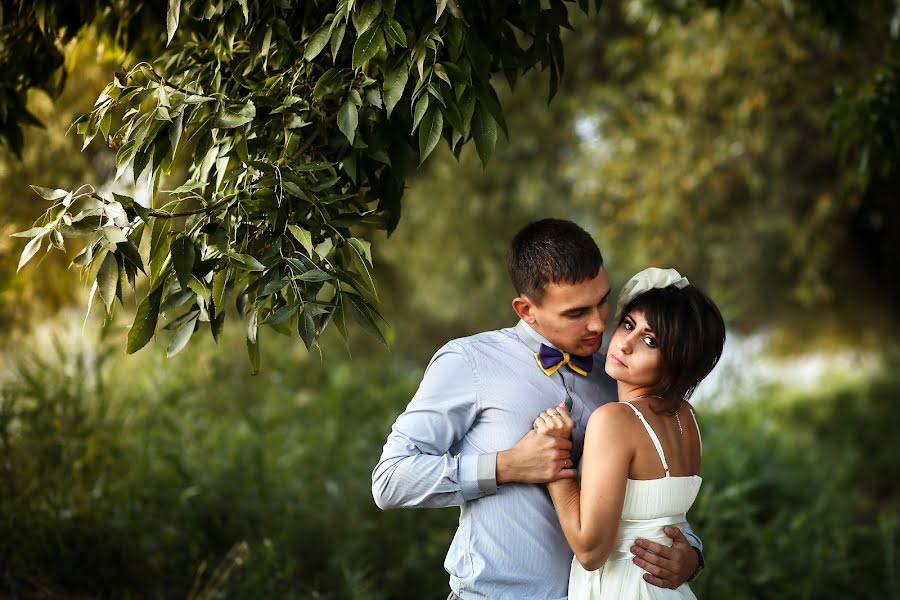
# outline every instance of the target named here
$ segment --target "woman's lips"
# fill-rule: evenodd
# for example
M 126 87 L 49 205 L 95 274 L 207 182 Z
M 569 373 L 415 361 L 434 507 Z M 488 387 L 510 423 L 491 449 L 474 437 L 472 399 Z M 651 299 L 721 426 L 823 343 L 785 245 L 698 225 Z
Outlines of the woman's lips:
M 612 354 L 610 354 L 610 356 L 613 360 L 617 364 L 627 368 L 627 367 L 619 358 Z

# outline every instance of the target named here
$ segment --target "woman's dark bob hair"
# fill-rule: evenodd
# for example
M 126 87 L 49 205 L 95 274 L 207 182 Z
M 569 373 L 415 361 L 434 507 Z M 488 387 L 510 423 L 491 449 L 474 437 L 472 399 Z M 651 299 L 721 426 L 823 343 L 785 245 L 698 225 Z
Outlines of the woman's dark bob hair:
M 663 401 L 662 411 L 673 412 L 678 409 L 683 400 L 688 400 L 697 386 L 714 368 L 722 353 L 726 334 L 724 322 L 720 312 L 711 299 L 693 285 L 682 288 L 671 286 L 649 290 L 633 299 L 624 309 L 619 318 L 620 325 L 629 312 L 640 311 L 656 336 L 662 359 L 662 376 L 649 395 L 659 396 Z

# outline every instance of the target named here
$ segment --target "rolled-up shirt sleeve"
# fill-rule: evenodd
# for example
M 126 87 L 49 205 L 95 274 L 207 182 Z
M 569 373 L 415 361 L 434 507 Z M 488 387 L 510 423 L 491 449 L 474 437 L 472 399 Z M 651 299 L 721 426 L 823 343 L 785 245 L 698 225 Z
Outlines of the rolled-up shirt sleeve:
M 419 388 L 404 412 L 398 417 L 384 446 L 381 457 L 372 474 L 372 491 L 375 502 L 382 509 L 405 507 L 437 507 L 460 506 L 465 502 L 496 492 L 496 454 L 461 454 L 453 451 L 475 422 L 478 414 L 477 374 L 464 349 L 457 342 L 450 342 L 436 353 L 426 370 Z

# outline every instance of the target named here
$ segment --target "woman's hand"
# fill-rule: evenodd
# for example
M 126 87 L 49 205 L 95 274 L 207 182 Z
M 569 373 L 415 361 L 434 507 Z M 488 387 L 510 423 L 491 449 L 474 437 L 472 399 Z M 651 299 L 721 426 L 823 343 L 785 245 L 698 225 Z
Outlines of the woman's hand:
M 570 437 L 571 432 L 574 427 L 574 423 L 564 404 L 560 402 L 560 405 L 554 408 L 550 408 L 540 414 L 534 422 L 534 427 L 540 434 L 567 439 Z

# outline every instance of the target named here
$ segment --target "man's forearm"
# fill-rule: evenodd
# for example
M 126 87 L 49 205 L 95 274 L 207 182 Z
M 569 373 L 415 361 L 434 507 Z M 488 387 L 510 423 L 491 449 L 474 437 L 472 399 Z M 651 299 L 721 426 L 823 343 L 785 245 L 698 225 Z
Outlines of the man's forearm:
M 494 470 L 495 454 L 469 455 L 454 455 L 435 456 L 419 454 L 413 455 L 383 457 L 373 471 L 372 480 L 373 499 L 381 509 L 422 507 L 441 507 L 460 506 L 465 502 L 496 492 L 496 482 Z

